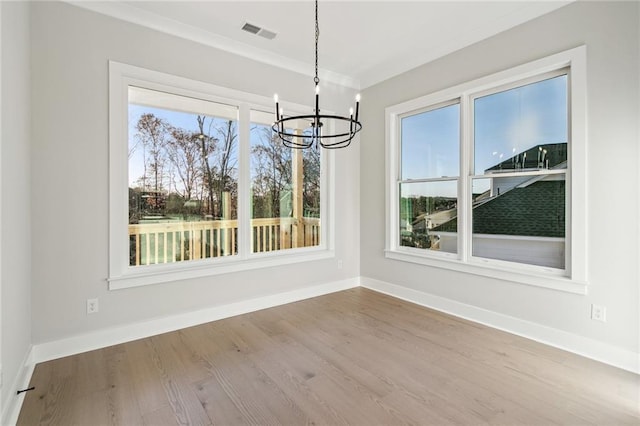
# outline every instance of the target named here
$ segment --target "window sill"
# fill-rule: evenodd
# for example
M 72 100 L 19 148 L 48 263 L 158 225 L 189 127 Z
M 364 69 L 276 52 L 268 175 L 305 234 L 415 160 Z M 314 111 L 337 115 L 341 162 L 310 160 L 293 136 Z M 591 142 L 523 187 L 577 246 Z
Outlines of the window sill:
M 144 266 L 133 268 L 128 268 L 126 272 L 121 275 L 108 278 L 109 290 L 115 290 L 176 281 L 258 269 L 326 259 L 335 257 L 335 251 L 323 249 L 300 249 L 293 253 L 281 254 L 283 253 L 263 254 L 252 256 L 247 259 L 242 259 L 237 256 L 216 259 L 212 261 L 194 261 L 193 263 L 181 264 L 154 265 L 149 267 Z
M 390 250 L 385 250 L 385 257 L 391 259 L 413 263 L 470 274 L 497 279 L 512 283 L 529 285 L 576 294 L 587 295 L 587 283 L 562 276 L 534 272 L 522 270 L 508 269 L 491 264 L 484 265 L 484 264 L 464 262 L 458 259 L 436 258 L 405 252 Z

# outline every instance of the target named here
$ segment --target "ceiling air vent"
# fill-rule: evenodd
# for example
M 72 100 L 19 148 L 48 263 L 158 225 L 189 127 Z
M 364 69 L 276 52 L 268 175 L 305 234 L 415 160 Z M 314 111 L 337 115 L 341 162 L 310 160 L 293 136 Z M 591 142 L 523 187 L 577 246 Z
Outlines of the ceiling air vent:
M 242 30 L 249 32 L 253 34 L 257 34 L 261 29 L 260 27 L 253 25 L 247 22 L 243 25 Z
M 270 40 L 275 38 L 277 34 L 274 32 L 268 30 L 246 22 L 241 29 L 250 33 L 258 35 L 262 37 Z

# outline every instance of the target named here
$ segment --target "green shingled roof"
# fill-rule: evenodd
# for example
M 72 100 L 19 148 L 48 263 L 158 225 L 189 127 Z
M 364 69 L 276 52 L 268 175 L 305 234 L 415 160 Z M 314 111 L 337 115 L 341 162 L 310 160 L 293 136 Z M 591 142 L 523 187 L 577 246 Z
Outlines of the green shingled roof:
M 565 181 L 558 180 L 556 181 L 539 181 L 522 188 L 515 188 L 474 207 L 473 212 L 473 234 L 480 234 L 547 237 L 565 237 Z M 457 217 L 430 230 L 429 233 L 446 232 L 457 232 Z

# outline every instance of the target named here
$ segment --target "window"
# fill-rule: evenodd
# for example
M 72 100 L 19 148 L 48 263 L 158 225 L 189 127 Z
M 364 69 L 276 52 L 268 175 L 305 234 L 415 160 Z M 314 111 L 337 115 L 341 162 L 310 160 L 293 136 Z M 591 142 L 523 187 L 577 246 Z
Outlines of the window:
M 566 187 L 568 136 L 568 69 L 563 69 L 548 75 L 540 76 L 541 80 L 526 83 L 518 82 L 514 88 L 493 90 L 480 96 L 472 96 L 473 108 L 473 165 L 471 187 L 472 256 L 551 267 L 562 271 L 565 267 Z
M 584 48 L 578 48 L 545 59 L 437 93 L 387 108 L 387 170 L 388 192 L 387 257 L 580 293 L 585 292 L 586 272 L 585 261 L 584 162 L 579 162 L 585 155 Z
M 327 217 L 330 204 L 327 188 L 328 155 L 318 150 L 294 150 L 285 148 L 271 133 L 272 112 L 269 99 L 126 65 L 110 62 L 110 77 L 110 285 L 113 289 L 333 256 L 328 246 Z M 289 105 L 288 111 L 300 110 L 301 106 Z
M 320 184 L 320 174 L 321 170 L 320 151 L 317 146 L 304 150 L 287 148 L 279 141 L 275 139 L 271 128 L 272 114 L 252 110 L 251 115 L 250 153 L 252 233 L 251 238 L 252 252 L 267 252 L 300 247 L 316 246 L 320 244 L 320 207 L 321 203 Z
M 175 263 L 238 254 L 237 240 L 238 162 L 237 152 L 238 132 L 238 107 L 138 87 L 130 85 L 128 89 L 128 230 L 130 247 L 129 266 Z
M 456 244 L 448 245 L 440 244 L 440 235 L 432 231 L 456 218 L 459 173 L 460 107 L 459 102 L 449 105 L 439 105 L 425 111 L 409 114 L 401 118 L 401 173 L 399 206 L 400 210 L 400 246 L 413 247 L 427 250 L 457 253 Z M 447 233 L 455 240 L 456 231 Z

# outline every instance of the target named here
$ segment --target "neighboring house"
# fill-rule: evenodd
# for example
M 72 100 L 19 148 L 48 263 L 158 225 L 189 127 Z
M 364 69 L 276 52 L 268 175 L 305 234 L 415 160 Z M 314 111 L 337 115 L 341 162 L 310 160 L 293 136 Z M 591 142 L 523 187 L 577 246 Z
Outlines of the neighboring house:
M 528 176 L 505 178 L 499 178 L 500 172 L 528 169 L 530 170 L 560 168 L 566 167 L 566 143 L 536 146 L 486 170 L 485 173 L 492 178 L 491 189 L 475 198 L 473 209 L 473 244 L 472 251 L 474 256 L 498 259 L 556 268 L 564 269 L 565 231 L 565 184 L 564 175 Z M 428 230 L 431 240 L 431 247 L 448 252 L 457 252 L 457 216 L 450 220 Z M 546 150 L 545 161 L 540 161 L 535 155 Z

